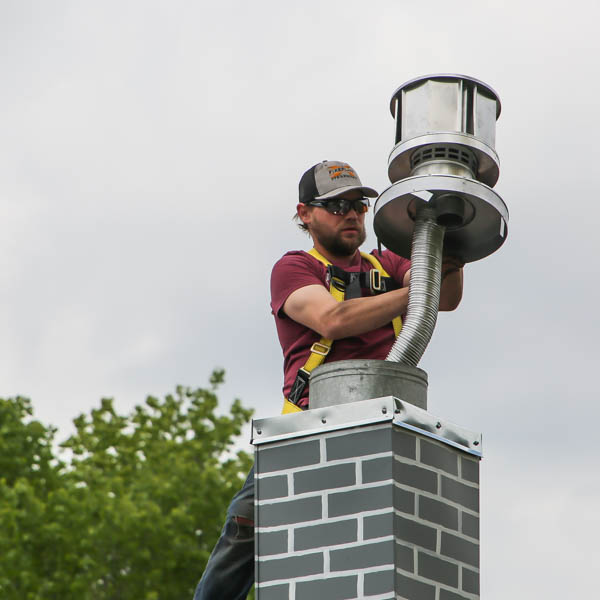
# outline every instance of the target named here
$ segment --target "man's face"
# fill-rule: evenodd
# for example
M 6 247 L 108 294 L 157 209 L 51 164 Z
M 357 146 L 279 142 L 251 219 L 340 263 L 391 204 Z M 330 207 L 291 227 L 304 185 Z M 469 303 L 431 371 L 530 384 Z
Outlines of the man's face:
M 302 220 L 308 225 L 311 236 L 334 256 L 352 256 L 366 239 L 364 223 L 365 213 L 359 214 L 353 209 L 344 215 L 336 215 L 329 213 L 324 207 L 314 207 L 308 206 L 307 217 Z M 354 190 L 339 197 L 354 200 L 362 197 L 361 192 Z

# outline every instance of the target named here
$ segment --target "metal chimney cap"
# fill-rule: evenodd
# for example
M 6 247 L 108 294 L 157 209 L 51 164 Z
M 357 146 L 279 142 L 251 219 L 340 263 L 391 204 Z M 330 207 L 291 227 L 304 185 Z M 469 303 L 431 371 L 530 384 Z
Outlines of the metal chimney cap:
M 491 86 L 475 78 L 466 75 L 447 73 L 440 73 L 417 77 L 406 82 L 399 86 L 393 94 L 390 103 L 390 110 L 393 117 L 396 117 L 397 98 L 404 89 L 415 84 L 429 80 L 461 80 L 468 81 L 475 84 L 481 89 L 486 90 L 489 94 L 495 98 L 497 107 L 496 112 L 496 119 L 498 119 L 501 112 L 501 105 L 499 96 Z

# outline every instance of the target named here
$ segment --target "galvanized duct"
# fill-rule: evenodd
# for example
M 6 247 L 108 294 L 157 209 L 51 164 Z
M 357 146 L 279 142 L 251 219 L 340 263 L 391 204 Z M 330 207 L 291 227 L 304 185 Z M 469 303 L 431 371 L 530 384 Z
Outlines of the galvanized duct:
M 441 275 L 443 244 L 445 227 L 437 223 L 435 210 L 426 204 L 418 210 L 415 222 L 412 245 L 409 298 L 407 314 L 400 334 L 385 360 L 417 366 L 433 334 L 438 314 L 441 285 Z

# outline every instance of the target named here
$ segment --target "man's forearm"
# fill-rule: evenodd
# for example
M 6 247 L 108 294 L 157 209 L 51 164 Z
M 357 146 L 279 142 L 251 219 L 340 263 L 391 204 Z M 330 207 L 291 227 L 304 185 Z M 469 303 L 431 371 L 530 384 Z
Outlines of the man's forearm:
M 390 323 L 395 317 L 407 313 L 409 290 L 409 276 L 407 272 L 403 282 L 405 287 L 379 295 L 358 298 L 337 302 L 324 287 L 318 284 L 304 286 L 292 292 L 282 307 L 285 314 L 290 318 L 316 332 L 323 337 L 333 340 L 366 333 Z M 462 296 L 462 262 L 448 257 L 444 262 L 442 273 L 442 283 L 439 309 L 443 311 L 454 310 L 458 305 Z
M 338 339 L 369 332 L 390 323 L 393 318 L 405 313 L 408 305 L 408 287 L 391 291 L 381 295 L 350 299 L 332 306 L 323 316 L 320 334 L 329 339 Z

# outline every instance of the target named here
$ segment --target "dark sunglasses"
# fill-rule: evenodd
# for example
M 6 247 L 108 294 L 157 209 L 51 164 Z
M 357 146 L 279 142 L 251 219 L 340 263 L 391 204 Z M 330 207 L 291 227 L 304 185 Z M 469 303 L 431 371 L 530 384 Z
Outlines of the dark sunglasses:
M 363 214 L 367 212 L 370 205 L 370 202 L 368 198 L 362 198 L 353 200 L 349 200 L 344 198 L 333 198 L 335 199 L 327 200 L 313 201 L 309 203 L 309 205 L 323 208 L 332 214 L 342 216 L 347 214 L 351 210 L 355 210 L 358 215 Z

